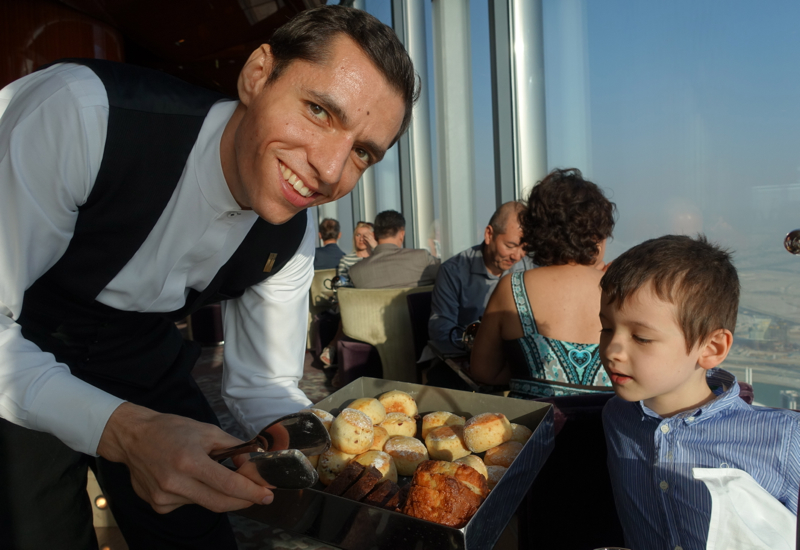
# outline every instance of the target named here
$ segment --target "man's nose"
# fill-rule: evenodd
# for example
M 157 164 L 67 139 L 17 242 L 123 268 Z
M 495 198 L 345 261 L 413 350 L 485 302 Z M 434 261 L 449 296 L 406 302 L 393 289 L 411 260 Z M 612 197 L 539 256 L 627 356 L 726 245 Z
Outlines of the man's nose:
M 309 154 L 309 162 L 317 172 L 322 182 L 329 185 L 333 185 L 339 182 L 353 147 L 353 141 L 348 136 L 338 135 L 325 136 Z
M 521 260 L 524 254 L 524 252 L 521 247 L 514 250 L 511 255 L 512 260 L 516 263 L 517 262 Z

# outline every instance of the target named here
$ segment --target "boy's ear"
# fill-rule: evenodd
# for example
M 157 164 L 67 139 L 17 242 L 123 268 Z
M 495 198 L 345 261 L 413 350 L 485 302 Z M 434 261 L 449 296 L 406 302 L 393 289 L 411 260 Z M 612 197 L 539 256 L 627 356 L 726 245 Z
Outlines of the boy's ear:
M 730 330 L 726 329 L 717 329 L 701 346 L 701 352 L 698 361 L 698 365 L 702 368 L 707 370 L 715 367 L 722 363 L 730 350 L 733 340 L 733 336 Z
M 271 51 L 271 47 L 267 44 L 261 44 L 250 56 L 241 71 L 239 77 L 237 84 L 239 99 L 245 106 L 249 106 L 252 101 L 263 89 L 272 70 L 273 64 L 273 59 Z

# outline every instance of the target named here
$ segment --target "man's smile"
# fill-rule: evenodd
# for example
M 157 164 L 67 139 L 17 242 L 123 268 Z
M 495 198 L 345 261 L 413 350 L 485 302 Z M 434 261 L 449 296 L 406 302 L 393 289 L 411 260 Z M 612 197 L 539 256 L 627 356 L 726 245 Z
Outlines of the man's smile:
M 316 193 L 306 187 L 303 181 L 290 169 L 281 162 L 279 161 L 280 170 L 285 180 L 302 196 L 308 198 Z

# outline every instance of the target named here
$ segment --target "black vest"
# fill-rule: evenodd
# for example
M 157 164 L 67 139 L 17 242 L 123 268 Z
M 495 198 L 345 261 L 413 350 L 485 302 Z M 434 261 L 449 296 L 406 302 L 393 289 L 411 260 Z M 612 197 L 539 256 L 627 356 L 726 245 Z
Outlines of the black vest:
M 184 306 L 178 311 L 158 314 L 120 311 L 97 302 L 95 298 L 122 269 L 145 241 L 172 196 L 210 107 L 225 97 L 156 71 L 101 60 L 71 59 L 65 61 L 85 65 L 98 75 L 107 90 L 109 105 L 108 129 L 103 159 L 93 188 L 85 204 L 80 207 L 73 238 L 61 259 L 26 291 L 19 321 L 25 337 L 69 366 L 73 374 L 98 386 L 97 378 L 146 388 L 154 385 L 181 352 L 184 343 L 173 323 L 207 304 L 241 296 L 247 288 L 277 273 L 298 250 L 306 229 L 307 213 L 302 212 L 280 227 L 258 219 L 238 249 L 204 290 L 190 290 Z M 269 272 L 263 271 L 272 253 L 277 255 Z

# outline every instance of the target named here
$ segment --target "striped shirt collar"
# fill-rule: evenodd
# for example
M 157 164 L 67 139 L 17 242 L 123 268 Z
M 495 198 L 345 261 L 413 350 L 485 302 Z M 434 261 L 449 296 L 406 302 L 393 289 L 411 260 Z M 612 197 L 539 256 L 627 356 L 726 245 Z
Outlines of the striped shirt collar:
M 710 418 L 722 410 L 738 406 L 746 403 L 739 397 L 740 387 L 735 376 L 722 368 L 714 368 L 708 370 L 706 374 L 706 382 L 716 397 L 700 407 L 678 413 L 668 419 L 672 421 L 694 422 Z M 643 401 L 639 401 L 638 405 L 642 414 L 643 421 L 649 417 L 660 422 L 665 419 L 645 405 Z

